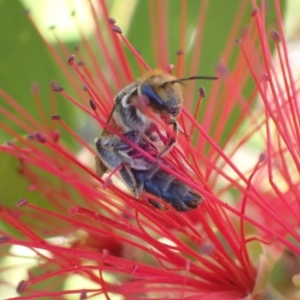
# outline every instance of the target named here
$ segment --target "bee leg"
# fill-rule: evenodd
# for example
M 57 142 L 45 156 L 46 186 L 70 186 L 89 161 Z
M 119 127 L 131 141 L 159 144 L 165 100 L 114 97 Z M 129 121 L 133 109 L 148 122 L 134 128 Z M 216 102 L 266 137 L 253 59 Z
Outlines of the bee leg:
M 130 167 L 124 165 L 124 166 L 119 172 L 119 173 L 127 187 L 134 193 L 135 197 L 135 198 L 139 198 L 141 188 L 138 188 L 136 180 L 130 168 Z
M 132 158 L 132 156 L 128 154 L 133 148 L 121 140 L 118 145 L 114 148 L 115 153 L 125 165 L 129 166 L 131 169 L 142 170 L 147 170 L 151 168 L 151 164 L 150 164 L 143 158 Z M 138 138 L 136 133 L 135 131 L 131 131 L 131 132 L 126 133 L 126 137 L 130 139 L 132 141 L 136 143 Z
M 119 143 L 119 139 L 114 138 L 110 138 L 102 137 L 95 140 L 95 144 L 99 160 L 96 165 L 100 171 L 98 175 L 102 174 L 103 175 L 102 171 L 103 167 L 101 166 L 105 165 L 107 169 L 112 170 L 118 167 L 122 162 L 122 161 L 117 154 L 116 156 L 116 151 L 114 150 Z
M 103 163 L 109 170 L 113 170 L 123 163 L 131 168 L 139 170 L 147 170 L 151 168 L 151 164 L 143 159 L 134 159 L 126 153 L 133 149 L 129 145 L 124 142 L 119 138 L 101 138 L 97 138 L 95 142 L 98 155 L 100 159 Z
M 176 143 L 177 139 L 178 131 L 180 131 L 179 126 L 179 125 L 175 119 L 170 118 L 168 121 L 169 126 L 170 125 L 173 125 L 173 130 L 175 134 L 175 137 L 172 136 L 170 139 L 170 141 L 165 146 L 162 151 L 158 154 L 158 158 L 159 158 L 168 153 L 174 145 Z
M 189 139 L 191 139 L 191 134 L 186 133 L 177 122 L 178 130 L 179 132 L 184 135 Z
M 151 127 L 144 132 L 146 133 L 142 133 L 143 140 L 144 138 L 148 143 L 152 144 L 159 141 L 160 139 L 159 134 L 158 136 L 157 132 L 153 131 L 153 130 L 156 126 L 155 127 L 151 125 Z
M 157 133 L 150 130 L 146 130 L 146 132 L 142 133 L 140 133 L 140 135 L 144 142 L 144 145 L 148 144 L 146 145 L 149 146 L 143 149 L 147 151 L 150 150 L 150 148 L 156 152 L 158 152 L 157 146 L 154 144 L 160 140 L 160 139 L 159 135 Z
M 146 134 L 148 133 L 144 134 L 145 133 L 141 134 L 142 138 L 148 143 L 149 143 L 154 147 L 156 148 L 154 144 L 152 143 L 159 141 L 159 138 L 157 134 L 156 133 Z
M 116 154 L 126 167 L 138 170 L 148 170 L 151 168 L 151 164 L 150 164 L 146 161 L 144 159 L 134 158 L 131 157 L 125 152 L 117 150 L 116 153 Z

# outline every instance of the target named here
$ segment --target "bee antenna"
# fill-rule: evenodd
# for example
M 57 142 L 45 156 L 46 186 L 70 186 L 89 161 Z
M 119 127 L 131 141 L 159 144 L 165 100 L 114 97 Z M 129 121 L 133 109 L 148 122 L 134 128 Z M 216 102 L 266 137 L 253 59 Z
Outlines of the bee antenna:
M 190 76 L 192 77 L 180 78 L 164 82 L 160 87 L 164 87 L 169 83 L 180 83 L 184 81 L 200 79 L 209 80 L 217 80 L 218 78 L 219 77 L 209 76 Z

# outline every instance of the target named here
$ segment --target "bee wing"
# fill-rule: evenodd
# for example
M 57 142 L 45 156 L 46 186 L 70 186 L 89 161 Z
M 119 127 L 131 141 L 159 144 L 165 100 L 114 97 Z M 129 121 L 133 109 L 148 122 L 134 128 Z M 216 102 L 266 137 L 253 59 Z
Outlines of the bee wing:
M 97 175 L 101 178 L 103 175 L 108 169 L 103 163 L 97 155 L 95 158 L 95 171 Z
M 112 117 L 116 107 L 116 105 L 115 103 L 111 111 L 106 123 L 110 125 L 111 125 L 112 121 L 113 121 Z M 101 136 L 105 136 L 108 135 L 108 130 L 107 132 L 106 125 L 104 128 Z
M 106 173 L 108 169 L 104 163 L 102 161 L 98 155 L 95 158 L 95 170 L 96 174 L 100 177 L 102 177 L 104 173 Z M 115 108 L 116 105 L 114 105 L 107 120 L 107 124 L 110 124 L 112 120 L 112 118 Z M 101 136 L 106 136 L 108 135 L 108 131 L 106 129 L 106 125 L 104 128 Z

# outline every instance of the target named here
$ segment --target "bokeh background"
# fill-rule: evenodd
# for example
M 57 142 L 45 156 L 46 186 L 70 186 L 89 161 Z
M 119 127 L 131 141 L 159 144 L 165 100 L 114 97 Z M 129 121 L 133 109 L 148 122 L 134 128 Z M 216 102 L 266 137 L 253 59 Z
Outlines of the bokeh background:
M 40 97 L 46 112 L 50 112 L 49 102 L 50 92 L 50 83 L 55 80 L 70 94 L 75 96 L 74 87 L 63 75 L 61 71 L 67 64 L 67 60 L 58 63 L 45 45 L 45 41 L 55 46 L 61 41 L 70 49 L 70 54 L 80 43 L 80 34 L 71 15 L 75 13 L 82 24 L 81 28 L 89 39 L 89 43 L 93 48 L 98 49 L 94 38 L 95 30 L 90 13 L 88 1 L 82 0 L 22 0 L 1 0 L 0 5 L 0 87 L 12 96 L 29 113 L 38 119 L 38 112 L 32 96 L 31 87 L 33 82 L 38 82 Z M 193 40 L 195 32 L 195 26 L 199 26 L 199 8 L 203 1 L 188 0 L 187 21 L 187 32 L 185 40 L 181 41 L 180 21 L 180 7 L 181 1 L 161 1 L 161 6 L 168 5 L 168 13 L 164 16 L 169 28 L 165 39 L 160 39 L 150 26 L 149 16 L 155 16 L 156 12 L 151 12 L 151 1 L 125 0 L 108 0 L 108 4 L 111 17 L 115 19 L 125 35 L 139 52 L 151 67 L 168 67 L 156 64 L 157 55 L 162 47 L 168 47 L 169 63 L 176 63 L 178 53 L 183 43 L 186 57 L 186 69 L 189 69 L 193 55 L 199 55 L 201 59 L 194 73 L 202 75 L 213 75 L 222 57 L 228 38 L 232 32 L 232 23 L 238 12 L 240 0 L 230 1 L 210 1 L 207 13 L 203 22 L 203 41 L 200 47 L 200 53 L 194 53 Z M 5 195 L 0 201 L 6 205 L 13 207 L 18 199 L 27 194 L 27 183 L 12 171 L 14 163 L 6 155 L 0 154 L 0 195 Z M 300 1 L 296 0 L 282 1 L 285 26 L 292 63 L 295 73 L 299 73 L 300 25 L 299 19 L 300 11 Z M 67 123 L 86 140 L 91 143 L 101 130 L 94 125 L 86 116 L 64 100 L 57 102 L 57 110 Z M 16 292 L 10 287 L 2 286 L 0 281 L 0 298 L 11 296 Z M 79 146 L 63 132 L 63 141 L 76 151 L 80 151 Z M 241 16 L 241 24 L 247 25 L 251 8 L 250 3 Z M 129 55 L 130 65 L 137 77 L 140 73 L 134 57 Z M 12 277 L 13 282 L 17 282 L 16 277 L 24 278 L 24 270 L 19 269 L 17 274 L 4 274 Z M 270 4 L 267 23 L 271 24 L 276 12 Z M 6 119 L 0 114 L 0 121 L 16 129 L 14 122 Z M 8 137 L 4 131 L 0 129 L 0 142 L 5 143 Z M 244 30 L 242 25 L 234 34 L 239 38 Z M 6 257 L 0 257 L 0 266 L 8 263 Z M 211 82 L 205 85 L 208 95 Z M 236 44 L 229 45 L 235 53 Z M 102 59 L 102 54 L 98 51 L 99 63 Z M 19 188 L 12 190 L 10 182 Z M 0 105 L 5 107 L 5 103 L 0 99 Z M 99 19 L 99 26 L 106 21 Z M 0 224 L 1 229 L 6 225 Z M 195 75 L 186 73 L 182 75 Z M 195 85 L 191 86 L 196 90 Z

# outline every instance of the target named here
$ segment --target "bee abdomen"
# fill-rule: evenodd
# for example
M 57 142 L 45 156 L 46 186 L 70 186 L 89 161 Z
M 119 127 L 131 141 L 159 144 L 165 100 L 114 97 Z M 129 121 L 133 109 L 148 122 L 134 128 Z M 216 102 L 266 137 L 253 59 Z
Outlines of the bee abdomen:
M 178 211 L 188 211 L 197 208 L 203 200 L 202 196 L 201 196 L 191 189 L 189 186 L 182 182 L 177 179 L 174 179 L 174 180 L 162 194 L 161 198 L 171 205 Z
M 203 200 L 202 196 L 201 196 L 194 191 L 187 185 L 181 181 L 164 171 L 158 168 L 154 174 L 146 179 L 144 182 L 144 190 L 149 193 L 163 200 L 170 205 L 174 207 L 178 211 L 188 211 L 196 208 L 200 205 Z M 152 200 L 149 202 L 154 206 L 160 209 L 162 208 L 162 204 Z

